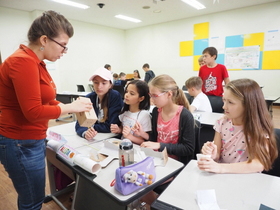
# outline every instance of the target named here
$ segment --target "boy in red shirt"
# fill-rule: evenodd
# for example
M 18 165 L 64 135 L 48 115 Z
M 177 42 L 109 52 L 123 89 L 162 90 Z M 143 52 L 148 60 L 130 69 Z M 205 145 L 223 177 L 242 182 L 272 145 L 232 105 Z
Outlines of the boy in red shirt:
M 217 49 L 213 47 L 207 47 L 207 48 L 203 50 L 203 60 L 205 63 L 205 65 L 201 66 L 199 72 L 199 78 L 200 76 L 203 82 L 202 90 L 206 95 L 223 96 L 223 86 L 222 84 L 224 81 L 225 85 L 230 82 L 228 72 L 225 66 L 221 64 L 217 64 L 216 62 L 217 56 Z

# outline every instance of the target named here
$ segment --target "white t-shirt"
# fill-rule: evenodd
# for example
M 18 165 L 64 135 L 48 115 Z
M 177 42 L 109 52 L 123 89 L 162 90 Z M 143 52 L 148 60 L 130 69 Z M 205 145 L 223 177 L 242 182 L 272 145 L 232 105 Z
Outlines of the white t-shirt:
M 202 92 L 200 93 L 196 96 L 191 104 L 191 105 L 195 107 L 197 109 L 194 111 L 199 111 L 212 112 L 212 108 L 209 100 L 207 96 L 207 95 Z
M 122 123 L 123 127 L 125 126 L 129 126 L 131 128 L 135 125 L 136 121 L 140 123 L 144 131 L 147 132 L 151 131 L 151 116 L 149 111 L 147 110 L 141 110 L 141 111 L 133 113 L 129 111 L 125 111 L 124 113 L 119 116 L 119 118 Z

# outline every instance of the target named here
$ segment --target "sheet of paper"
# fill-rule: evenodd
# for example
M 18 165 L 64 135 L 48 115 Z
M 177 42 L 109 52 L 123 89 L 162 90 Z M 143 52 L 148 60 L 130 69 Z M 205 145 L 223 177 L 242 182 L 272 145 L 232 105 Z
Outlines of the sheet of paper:
M 219 206 L 218 206 L 216 198 L 215 191 L 216 190 L 212 189 L 210 190 L 197 190 L 197 202 L 200 209 L 201 210 L 220 210 Z

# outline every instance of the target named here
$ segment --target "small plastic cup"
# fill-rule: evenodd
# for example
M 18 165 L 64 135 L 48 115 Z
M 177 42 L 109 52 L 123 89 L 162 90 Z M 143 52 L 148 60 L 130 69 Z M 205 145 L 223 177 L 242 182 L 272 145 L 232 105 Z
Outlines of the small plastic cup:
M 198 161 L 202 158 L 211 158 L 211 155 L 206 155 L 199 153 L 200 154 L 196 154 L 197 159 Z

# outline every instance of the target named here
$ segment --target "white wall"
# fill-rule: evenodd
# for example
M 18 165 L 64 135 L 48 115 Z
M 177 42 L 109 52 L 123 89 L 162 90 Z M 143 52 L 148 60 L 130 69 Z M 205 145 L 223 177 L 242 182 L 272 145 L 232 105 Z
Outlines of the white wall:
M 266 32 L 273 29 L 280 29 L 280 1 L 275 3 L 265 4 L 257 6 L 208 15 L 175 21 L 126 31 L 126 52 L 130 52 L 127 62 L 127 72 L 136 66 L 139 68 L 143 63 L 148 62 L 156 75 L 166 73 L 170 75 L 176 80 L 180 88 L 189 77 L 198 75 L 198 71 L 193 71 L 193 57 L 179 57 L 179 42 L 193 40 L 193 26 L 198 23 L 209 22 L 210 28 L 209 37 L 219 36 L 219 37 L 252 33 Z M 280 70 L 243 70 L 241 71 L 229 71 L 230 79 L 249 78 L 256 80 L 259 84 L 264 86 L 263 90 L 265 95 L 276 96 L 280 96 Z M 280 63 L 280 58 L 276 58 Z
M 49 70 L 57 85 L 59 91 L 76 91 L 76 84 L 83 84 L 89 90 L 87 86 L 89 78 L 95 69 L 107 63 L 111 64 L 113 72 L 118 73 L 122 71 L 128 73 L 132 73 L 134 69 L 139 69 L 141 76 L 145 76 L 141 66 L 147 62 L 157 75 L 164 73 L 170 74 L 177 82 L 180 88 L 190 76 L 194 76 L 199 73 L 193 70 L 193 63 L 192 56 L 188 57 L 179 57 L 179 42 L 184 41 L 193 40 L 193 25 L 197 23 L 210 22 L 210 37 L 217 36 L 225 36 L 264 32 L 274 29 L 280 29 L 280 2 L 274 2 L 257 6 L 197 17 L 175 21 L 125 31 L 71 20 L 75 30 L 75 34 L 70 40 L 68 45 L 69 49 L 68 53 L 55 63 L 56 70 Z M 3 60 L 17 49 L 20 44 L 27 40 L 26 35 L 29 27 L 34 18 L 34 12 L 32 13 L 9 9 L 0 7 L 0 48 Z M 279 82 L 280 74 L 280 70 L 244 70 L 242 71 L 229 71 L 230 79 L 245 78 L 245 77 L 255 79 L 259 84 L 264 86 L 263 90 L 266 95 L 274 95 L 278 96 L 280 93 L 280 86 Z
M 74 28 L 74 36 L 69 40 L 68 51 L 62 58 L 51 65 L 52 67 L 49 71 L 57 86 L 58 91 L 76 91 L 77 89 L 76 84 L 83 84 L 88 92 L 89 90 L 89 78 L 97 68 L 103 66 L 107 63 L 111 64 L 112 70 L 118 72 L 123 69 L 125 57 L 124 50 L 125 52 L 125 31 L 107 27 L 69 20 Z M 43 13 L 38 11 L 29 13 L 22 11 L 4 8 L 0 8 L 0 26 L 1 30 L 0 37 L 0 49 L 3 61 L 18 48 L 21 43 L 27 44 L 27 33 L 30 26 L 36 15 L 40 15 Z

